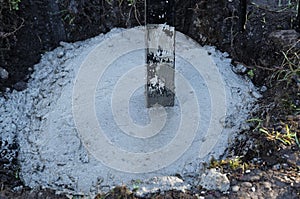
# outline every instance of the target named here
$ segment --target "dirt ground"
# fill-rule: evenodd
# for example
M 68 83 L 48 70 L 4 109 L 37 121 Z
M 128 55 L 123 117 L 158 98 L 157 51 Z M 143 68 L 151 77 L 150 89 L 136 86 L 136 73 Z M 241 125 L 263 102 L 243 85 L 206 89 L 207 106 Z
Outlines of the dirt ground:
M 214 160 L 209 166 L 217 167 L 227 174 L 232 184 L 236 189 L 226 193 L 205 190 L 201 187 L 196 187 L 189 193 L 183 193 L 172 191 L 148 196 L 154 198 L 195 198 L 202 196 L 206 198 L 300 198 L 300 146 L 298 138 L 300 139 L 300 76 L 299 57 L 300 53 L 299 34 L 294 30 L 299 30 L 299 22 L 297 18 L 296 1 L 288 1 L 260 0 L 247 1 L 247 11 L 243 14 L 237 0 L 188 0 L 176 2 L 176 29 L 191 37 L 203 45 L 213 45 L 222 51 L 227 51 L 234 60 L 233 64 L 243 64 L 247 69 L 243 74 L 249 76 L 256 85 L 262 87 L 264 97 L 259 101 L 260 109 L 249 121 L 254 125 L 248 131 L 242 132 L 228 151 L 229 155 L 224 161 Z M 134 1 L 121 0 L 117 1 L 103 0 L 80 1 L 72 0 L 59 0 L 57 5 L 54 0 L 41 1 L 21 0 L 17 9 L 7 0 L 2 0 L 0 7 L 0 67 L 6 69 L 9 74 L 8 79 L 0 79 L 0 91 L 16 89 L 21 90 L 25 89 L 33 65 L 39 61 L 41 54 L 58 46 L 60 41 L 74 41 L 83 40 L 108 31 L 115 27 L 122 27 L 127 28 L 144 24 L 144 2 L 138 0 Z M 54 191 L 45 189 L 31 190 L 23 185 L 18 176 L 18 170 L 17 153 L 11 162 L 3 158 L 9 150 L 18 147 L 17 143 L 8 146 L 5 142 L 0 143 L 0 198 L 66 198 L 62 195 L 55 195 Z M 97 198 L 137 198 L 131 192 L 124 187 L 120 187 L 106 194 Z M 242 25 L 240 19 L 244 16 L 246 20 Z M 232 161 L 237 155 L 241 159 Z

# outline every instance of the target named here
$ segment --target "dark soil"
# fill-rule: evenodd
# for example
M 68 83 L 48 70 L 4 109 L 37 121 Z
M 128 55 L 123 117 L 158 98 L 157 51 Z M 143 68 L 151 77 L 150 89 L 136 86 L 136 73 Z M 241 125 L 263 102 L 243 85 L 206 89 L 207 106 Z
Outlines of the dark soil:
M 253 75 L 249 75 L 257 86 L 265 85 L 268 89 L 260 103 L 261 109 L 253 118 L 261 118 L 260 126 L 269 130 L 276 129 L 284 131 L 284 125 L 289 124 L 300 138 L 299 122 L 300 124 L 299 109 L 300 104 L 299 83 L 300 79 L 297 75 L 289 80 L 279 82 L 274 76 L 282 68 L 283 53 L 292 42 L 287 38 L 280 39 L 271 36 L 274 31 L 299 29 L 297 20 L 296 1 L 291 1 L 293 5 L 288 5 L 284 0 L 281 7 L 276 0 L 257 0 L 247 1 L 247 6 L 246 18 L 240 7 L 238 0 L 188 0 L 184 1 L 176 1 L 176 29 L 191 37 L 203 45 L 216 45 L 220 50 L 228 52 L 233 59 L 235 64 L 240 63 L 244 64 Z M 122 27 L 127 28 L 144 24 L 144 2 L 137 0 L 135 4 L 131 5 L 126 0 L 120 1 L 98 0 L 85 1 L 69 0 L 50 0 L 44 1 L 22 0 L 17 11 L 11 8 L 8 0 L 2 0 L 0 7 L 0 66 L 8 71 L 9 79 L 0 79 L 0 92 L 9 89 L 24 90 L 34 64 L 38 63 L 42 53 L 50 50 L 58 46 L 60 41 L 72 42 L 89 38 L 101 33 L 105 33 L 116 27 Z M 232 185 L 239 185 L 245 196 L 238 193 L 225 194 L 216 192 L 203 192 L 207 198 L 247 198 L 252 197 L 250 188 L 243 187 L 242 183 L 246 181 L 252 183 L 261 193 L 274 192 L 275 196 L 267 195 L 261 195 L 270 198 L 300 198 L 299 174 L 300 167 L 299 152 L 299 147 L 294 143 L 288 146 L 277 140 L 272 140 L 257 130 L 256 124 L 247 132 L 242 132 L 243 139 L 237 140 L 236 146 L 232 148 L 232 155 L 242 156 L 244 161 L 255 171 L 247 175 L 238 170 L 228 170 Z M 23 186 L 18 174 L 17 154 L 8 160 L 5 155 L 11 147 L 18 147 L 17 143 L 7 144 L 1 142 L 0 169 L 0 198 L 64 198 L 55 194 L 50 190 L 30 190 Z M 169 192 L 150 196 L 157 198 L 193 198 L 196 193 L 186 194 L 175 192 Z M 135 198 L 133 194 L 120 189 L 120 194 L 125 198 Z M 256 176 L 264 176 L 255 181 L 244 180 L 243 176 Z M 272 191 L 265 188 L 262 182 L 268 182 L 272 184 Z M 289 181 L 283 176 L 296 176 Z M 299 41 L 299 36 L 294 32 L 295 39 Z M 243 15 L 246 19 L 245 23 L 241 23 Z M 298 45 L 293 52 L 300 50 Z M 297 59 L 295 65 L 299 65 L 299 58 Z M 200 195 L 202 188 L 198 189 Z M 107 194 L 113 198 L 118 197 Z

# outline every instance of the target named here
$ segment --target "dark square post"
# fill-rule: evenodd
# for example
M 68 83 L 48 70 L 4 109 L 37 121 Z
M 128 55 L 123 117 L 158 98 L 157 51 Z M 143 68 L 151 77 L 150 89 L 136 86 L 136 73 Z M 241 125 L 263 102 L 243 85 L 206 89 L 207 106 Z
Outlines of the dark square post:
M 245 29 L 246 20 L 247 10 L 247 0 L 240 0 L 240 4 L 239 19 L 239 31 L 244 31 Z
M 162 106 L 174 106 L 175 94 L 175 85 L 174 81 L 175 75 L 175 28 L 174 29 L 175 21 L 175 0 L 146 0 L 146 56 L 147 72 L 146 95 L 146 102 L 148 108 L 158 104 Z
M 298 27 L 298 32 L 300 32 L 300 0 L 298 0 L 297 10 L 298 8 L 297 13 L 297 20 L 298 24 L 296 25 L 298 25 L 297 29 Z

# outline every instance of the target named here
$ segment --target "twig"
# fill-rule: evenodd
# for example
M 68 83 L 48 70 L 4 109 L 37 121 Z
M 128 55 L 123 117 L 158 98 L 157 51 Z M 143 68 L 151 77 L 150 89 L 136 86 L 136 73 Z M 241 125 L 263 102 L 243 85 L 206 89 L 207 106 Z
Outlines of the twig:
M 22 17 L 22 22 L 20 26 L 13 31 L 11 32 L 6 33 L 4 32 L 0 32 L 0 38 L 2 39 L 10 36 L 13 35 L 24 26 L 24 23 L 25 21 Z
M 278 69 L 274 68 L 271 68 L 260 66 L 256 64 L 253 66 L 249 66 L 242 63 L 243 62 L 234 61 L 235 64 L 241 64 L 245 66 L 250 69 L 253 69 L 258 68 L 264 70 L 271 71 L 275 71 Z
M 270 12 L 279 13 L 286 12 L 290 12 L 288 11 L 289 7 L 286 7 L 282 9 L 278 10 L 273 10 L 266 8 L 268 7 L 262 6 L 261 6 L 253 2 L 251 2 L 251 6 L 252 5 L 259 9 Z

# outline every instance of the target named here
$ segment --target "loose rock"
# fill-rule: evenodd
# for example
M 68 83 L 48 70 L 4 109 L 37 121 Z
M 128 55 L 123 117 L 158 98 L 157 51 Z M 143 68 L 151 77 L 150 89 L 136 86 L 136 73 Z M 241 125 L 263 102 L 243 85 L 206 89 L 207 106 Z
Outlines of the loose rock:
M 6 69 L 0 67 L 0 79 L 7 79 L 9 75 L 9 74 L 6 70 Z
M 21 81 L 22 82 L 17 82 L 13 87 L 15 90 L 20 91 L 25 90 L 27 88 L 27 84 L 25 82 Z
M 245 74 L 247 70 L 247 69 L 244 65 L 240 64 L 236 65 L 238 66 L 233 66 L 232 71 L 233 69 L 233 73 L 234 72 L 237 74 Z
M 260 180 L 262 178 L 258 175 L 254 175 L 250 176 L 246 176 L 242 178 L 244 180 L 242 181 L 251 182 L 255 182 Z
M 265 189 L 270 190 L 272 189 L 272 184 L 269 182 L 262 182 L 262 186 L 263 185 Z
M 240 188 L 240 187 L 236 185 L 232 187 L 232 191 L 234 192 L 238 192 Z
M 260 92 L 266 92 L 267 91 L 267 87 L 266 86 L 262 86 L 260 89 Z
M 251 93 L 254 98 L 258 99 L 262 97 L 262 96 L 259 92 L 255 91 L 252 91 Z
M 229 190 L 230 186 L 230 182 L 225 174 L 223 174 L 219 172 L 215 169 L 210 169 L 204 174 L 202 174 L 200 184 L 203 188 L 210 190 L 218 190 L 222 192 L 225 192 Z
M 244 187 L 252 187 L 252 183 L 248 182 L 244 182 L 240 184 Z
M 280 30 L 272 32 L 269 36 L 273 41 L 276 45 L 277 44 L 282 47 L 286 47 L 291 46 L 297 42 L 300 36 L 300 34 L 294 30 Z
M 62 50 L 58 52 L 57 55 L 58 58 L 62 58 L 65 54 L 66 53 Z

